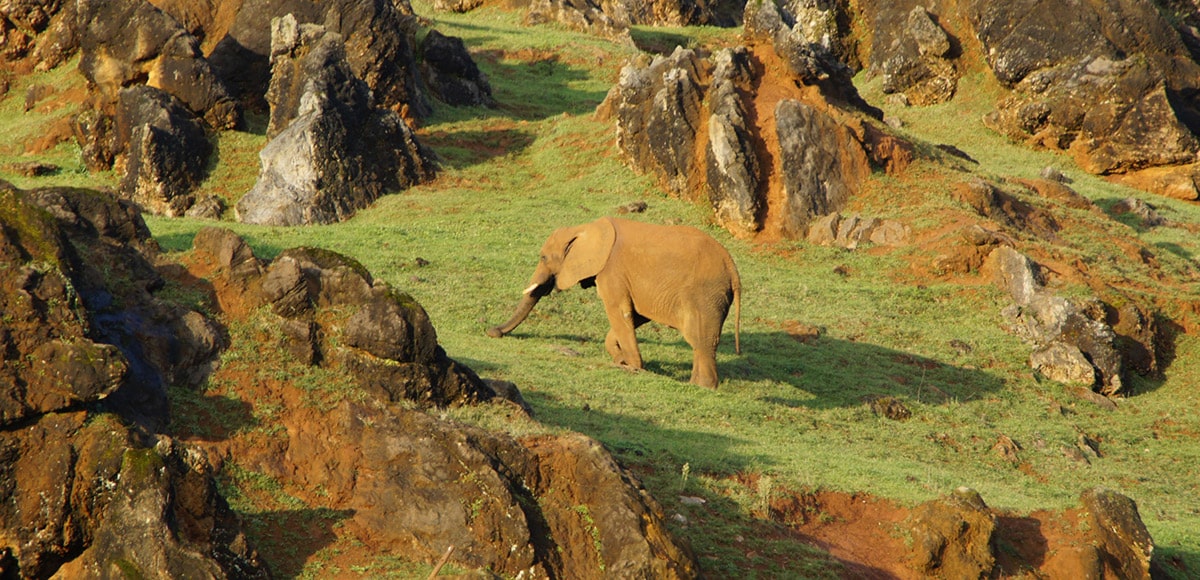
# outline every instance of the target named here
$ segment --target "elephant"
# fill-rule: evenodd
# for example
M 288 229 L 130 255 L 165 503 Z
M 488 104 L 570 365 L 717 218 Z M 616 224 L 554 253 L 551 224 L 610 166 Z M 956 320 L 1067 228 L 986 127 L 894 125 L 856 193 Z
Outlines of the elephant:
M 679 330 L 694 352 L 690 382 L 714 390 L 718 383 L 715 355 L 730 306 L 736 303 L 735 352 L 740 353 L 741 286 L 738 271 L 728 251 L 708 234 L 690 226 L 665 226 L 606 216 L 590 223 L 554 230 L 543 245 L 535 271 L 513 316 L 504 324 L 487 329 L 487 335 L 500 339 L 522 323 L 540 299 L 556 290 L 567 290 L 577 284 L 585 288 L 595 286 L 603 303 L 610 326 L 604 344 L 615 363 L 642 370 L 643 364 L 634 329 L 651 320 Z

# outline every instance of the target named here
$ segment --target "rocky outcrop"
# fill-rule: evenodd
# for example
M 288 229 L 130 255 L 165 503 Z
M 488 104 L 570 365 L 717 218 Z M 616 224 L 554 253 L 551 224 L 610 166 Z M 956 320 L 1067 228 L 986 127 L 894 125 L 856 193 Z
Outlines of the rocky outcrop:
M 494 107 L 496 103 L 492 95 L 492 90 L 486 75 L 480 71 L 460 38 L 446 36 L 435 30 L 430 30 L 422 42 L 420 66 L 425 84 L 439 101 L 454 106 L 479 106 Z
M 22 191 L 0 182 L 0 267 L 9 272 L 0 286 L 0 301 L 5 313 L 0 330 L 0 534 L 6 538 L 7 557 L 0 567 L 12 577 L 99 577 L 118 569 L 130 576 L 201 573 L 207 577 L 267 577 L 267 570 L 243 535 L 237 518 L 219 495 L 205 460 L 151 433 L 167 424 L 166 385 L 193 386 L 208 372 L 223 338 L 204 315 L 154 297 L 164 283 L 152 265 L 157 249 L 136 208 L 100 192 L 63 188 Z
M 975 579 L 989 578 L 996 564 L 993 538 L 996 528 L 996 519 L 977 491 L 961 486 L 945 497 L 922 504 L 915 509 L 904 524 L 913 539 L 909 565 L 923 577 Z
M 866 242 L 886 246 L 899 246 L 908 244 L 912 237 L 911 228 L 899 222 L 854 214 L 843 216 L 837 212 L 814 219 L 805 238 L 811 243 L 827 246 L 835 246 L 853 250 Z
M 832 118 L 796 100 L 781 100 L 775 110 L 776 132 L 779 137 L 779 152 L 784 195 L 782 207 L 778 208 L 783 216 L 781 231 L 788 238 L 802 238 L 807 235 L 809 223 L 815 217 L 832 213 L 842 209 L 849 200 L 855 187 L 870 172 L 866 157 L 861 149 L 845 151 L 842 145 L 855 142 L 852 136 Z
M 346 48 L 347 62 L 353 74 L 364 81 L 375 96 L 379 106 L 410 117 L 422 118 L 431 113 L 432 109 L 419 84 L 415 53 L 416 21 L 412 15 L 403 13 L 398 6 L 402 3 L 386 0 L 317 2 L 312 0 L 242 0 L 226 32 L 213 49 L 210 58 L 223 79 L 227 79 L 236 96 L 253 108 L 266 108 L 266 94 L 273 75 L 273 19 L 290 15 L 297 23 L 320 25 L 343 38 Z
M 341 36 L 316 25 L 302 25 L 290 16 L 274 20 L 273 75 L 268 96 L 272 103 L 268 136 L 273 137 L 260 153 L 262 168 L 257 184 L 237 203 L 238 220 L 248 223 L 280 225 L 327 223 L 344 220 L 386 193 L 398 191 L 430 178 L 434 170 L 433 155 L 419 144 L 413 131 L 395 111 L 376 107 L 368 86 L 354 75 L 346 59 L 346 49 Z
M 147 85 L 136 85 L 120 90 L 116 129 L 116 141 L 126 143 L 124 174 L 119 189 L 123 197 L 133 201 L 151 213 L 176 217 L 188 211 L 195 203 L 193 192 L 200 183 L 213 148 L 203 125 L 180 101 L 168 93 Z
M 709 190 L 709 197 L 718 221 L 730 230 L 747 236 L 758 230 L 764 203 L 759 194 L 763 174 L 742 95 L 752 91 L 754 78 L 753 66 L 748 51 L 743 48 L 721 50 L 713 56 L 714 70 L 708 97 L 711 114 L 708 119 L 708 139 L 706 155 L 706 179 Z
M 234 128 L 242 121 L 240 108 L 199 49 L 199 41 L 170 16 L 144 0 L 120 0 L 115 2 L 81 3 L 78 21 L 86 23 L 79 31 L 81 42 L 81 58 L 79 67 L 100 103 L 116 103 L 120 89 L 137 84 L 145 84 L 171 94 L 214 129 Z
M 259 578 L 270 574 L 218 490 L 213 475 L 232 464 L 308 490 L 321 489 L 307 501 L 349 515 L 352 532 L 406 559 L 433 562 L 453 545 L 457 565 L 510 576 L 695 578 L 698 570 L 691 552 L 667 533 L 661 508 L 600 444 L 580 435 L 543 435 L 522 440 L 456 424 L 419 409 L 495 400 L 522 414 L 519 391 L 482 382 L 472 371 L 447 358 L 422 307 L 343 256 L 314 248 L 289 250 L 267 263 L 257 258 L 242 239 L 225 230 L 207 228 L 198 233 L 188 269 L 161 259 L 135 206 L 96 192 L 60 188 L 24 191 L 5 185 L 0 188 L 0 264 L 14 274 L 0 278 L 0 302 L 6 311 L 0 332 L 0 534 L 6 539 L 0 569 L 15 577 L 102 577 L 113 573 L 141 577 Z M 190 438 L 189 421 L 168 421 L 169 414 L 189 412 L 185 403 L 166 404 L 166 384 L 177 394 L 202 384 L 231 337 L 207 316 L 156 296 L 163 287 L 184 283 L 228 321 L 258 315 L 278 329 L 269 335 L 271 348 L 249 347 L 278 360 L 277 373 L 252 373 L 221 383 L 243 391 L 245 401 L 268 404 L 282 428 L 272 435 L 228 433 L 220 437 Z M 312 404 L 312 387 L 287 374 L 286 352 L 308 349 L 303 366 L 319 366 L 355 378 L 354 394 L 331 406 Z M 269 377 L 271 388 L 255 392 L 257 377 Z
M 992 128 L 1014 139 L 1042 147 L 1069 151 L 1083 169 L 1096 174 L 1125 173 L 1154 166 L 1195 163 L 1200 145 L 1196 137 L 1178 117 L 1165 79 L 1143 58 L 1133 57 L 1116 60 L 1101 55 L 1034 72 L 1023 78 L 1014 88 L 1014 94 L 998 104 L 998 111 L 985 117 L 985 122 Z
M 1105 306 L 1097 301 L 1081 305 L 1045 289 L 1037 266 L 1025 256 L 1009 247 L 1002 246 L 994 250 L 988 258 L 996 282 L 1010 294 L 1015 303 L 1001 312 L 1011 331 L 1033 346 L 1030 362 L 1032 367 L 1053 380 L 1081 385 L 1109 396 L 1121 393 L 1124 384 L 1121 352 L 1117 348 L 1115 331 L 1106 323 Z
M 1200 86 L 1200 68 L 1177 32 L 1154 5 L 1130 1 L 1086 2 L 1073 8 L 1035 0 L 1000 3 L 972 2 L 966 9 L 997 79 L 1015 90 L 986 121 L 997 131 L 1040 146 L 1071 151 L 1081 166 L 1093 173 L 1122 173 L 1145 167 L 1195 162 L 1198 148 L 1194 123 L 1200 104 L 1194 99 Z M 1035 12 L 1039 18 L 1024 17 Z
M 833 57 L 829 43 L 807 41 L 799 24 L 789 28 L 778 8 L 771 2 L 746 4 L 745 25 L 748 46 L 719 50 L 706 60 L 695 51 L 677 48 L 672 54 L 632 63 L 622 69 L 620 80 L 597 111 L 597 116 L 615 120 L 617 145 L 625 162 L 637 172 L 651 175 L 672 195 L 710 203 L 719 224 L 743 238 L 763 232 L 772 237 L 805 238 L 811 219 L 840 210 L 875 164 L 890 172 L 900 172 L 912 158 L 912 149 L 873 124 L 876 111 L 864 103 L 852 84 L 850 68 Z
M 950 37 L 923 6 L 913 7 L 907 14 L 899 13 L 902 4 L 882 3 L 875 17 L 872 57 L 872 71 L 882 76 L 883 89 L 885 93 L 902 95 L 906 103 L 919 106 L 948 102 L 954 95 L 957 87 L 958 73 Z M 902 26 L 895 26 L 896 21 L 904 21 Z

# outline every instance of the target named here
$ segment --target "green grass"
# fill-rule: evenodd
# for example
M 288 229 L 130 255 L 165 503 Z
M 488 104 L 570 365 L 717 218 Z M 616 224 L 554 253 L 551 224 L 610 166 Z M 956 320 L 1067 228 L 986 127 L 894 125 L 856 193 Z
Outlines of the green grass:
M 1135 498 L 1160 554 L 1200 565 L 1200 420 L 1194 411 L 1200 403 L 1200 338 L 1183 336 L 1162 379 L 1134 378 L 1133 395 L 1115 412 L 1102 411 L 1028 370 L 1028 347 L 1001 329 L 999 312 L 1009 300 L 991 284 L 922 280 L 918 286 L 905 272 L 917 249 L 853 252 L 789 242 L 766 248 L 736 239 L 712 225 L 707 209 L 662 195 L 647 177 L 634 175 L 617 160 L 612 127 L 591 115 L 634 50 L 553 27 L 524 28 L 514 13 L 488 8 L 464 15 L 435 14 L 440 31 L 464 37 L 493 84 L 499 108 L 453 110 L 442 106 L 421 128 L 422 138 L 441 155 L 444 169 L 436 181 L 381 200 L 345 224 L 281 229 L 224 222 L 266 259 L 299 244 L 344 252 L 426 308 L 448 353 L 485 376 L 514 381 L 534 408 L 538 423 L 508 421 L 486 410 L 454 410 L 448 416 L 521 434 L 566 428 L 598 438 L 626 464 L 638 466 L 649 489 L 669 510 L 686 515 L 695 525 L 669 524 L 696 548 L 704 568 L 717 576 L 745 572 L 763 577 L 822 577 L 837 569 L 828 557 L 782 538 L 781 525 L 764 520 L 762 501 L 780 490 L 861 490 L 909 506 L 965 485 L 978 489 L 990 506 L 1020 511 L 1073 507 L 1084 489 L 1104 485 Z M 650 324 L 638 332 L 648 370 L 635 373 L 613 366 L 604 351 L 605 316 L 595 291 L 576 289 L 548 296 L 512 336 L 495 341 L 483 329 L 507 318 L 529 278 L 541 243 L 554 227 L 591 221 L 634 199 L 648 201 L 649 210 L 633 219 L 692 224 L 709 231 L 732 252 L 743 279 L 742 356 L 733 354 L 730 323 L 717 359 L 723 382 L 715 393 L 686 384 L 692 353 L 676 331 Z M 1074 189 L 1101 205 L 1136 193 L 1077 171 L 1066 156 L 1017 148 L 977 123 L 1000 90 L 978 75 L 963 82 L 980 88 L 947 105 L 891 111 L 906 121 L 905 133 L 931 152 L 935 143 L 955 144 L 980 162 L 973 170 L 984 177 L 1034 177 L 1049 164 L 1075 178 Z M 904 177 L 873 176 L 872 186 L 886 192 L 863 210 L 930 228 L 936 211 L 958 206 L 945 194 L 958 174 L 921 160 Z M 220 136 L 221 157 L 204 187 L 233 201 L 254 182 L 262 136 L 251 131 Z M 1160 249 L 1165 272 L 1185 277 L 1200 250 L 1196 237 L 1174 227 L 1142 232 L 1115 221 L 1109 227 Z M 261 515 L 258 526 L 287 524 L 289 517 L 318 517 L 278 496 L 267 509 L 238 498 L 272 496 L 269 482 L 235 475 L 227 490 L 242 513 L 291 512 L 290 516 Z M 1132 267 L 1103 239 L 1068 231 L 1071 247 L 1060 250 L 1139 280 L 1149 280 L 1144 268 Z M 203 221 L 146 217 L 156 237 L 168 252 L 186 251 Z M 725 41 L 708 30 L 638 31 L 634 39 L 647 46 L 694 45 Z M 904 423 L 876 417 L 863 402 L 870 395 L 896 396 L 913 412 Z M 1200 206 L 1152 198 L 1171 219 L 1200 224 Z M 1065 454 L 1083 433 L 1100 442 L 1101 457 L 1080 464 Z M 1026 470 L 1016 468 L 990 449 L 1002 434 L 1020 443 Z M 790 321 L 822 329 L 816 342 L 799 343 L 784 330 Z M 887 190 L 922 193 L 919 206 L 888 206 Z M 770 485 L 751 490 L 730 483 L 739 472 L 765 476 Z M 182 401 L 183 407 L 222 410 L 229 402 L 200 398 Z M 361 565 L 363 575 L 382 574 L 400 563 L 381 560 Z M 707 507 L 683 506 L 677 498 L 683 492 L 708 498 Z M 287 572 L 320 576 L 321 552 L 306 571 L 286 562 Z M 251 429 L 264 415 L 259 411 L 227 426 Z M 11 96 L 0 104 L 0 129 L 10 125 Z M 862 92 L 876 104 L 878 87 L 864 81 Z M 423 1 L 416 4 L 419 14 L 434 14 Z

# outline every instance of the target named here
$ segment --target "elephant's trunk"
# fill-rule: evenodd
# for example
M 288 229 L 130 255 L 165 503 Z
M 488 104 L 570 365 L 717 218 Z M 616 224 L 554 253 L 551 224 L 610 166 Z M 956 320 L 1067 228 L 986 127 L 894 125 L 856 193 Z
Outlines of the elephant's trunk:
M 513 315 L 508 321 L 501 325 L 487 329 L 487 335 L 493 338 L 499 338 L 509 333 L 522 323 L 540 299 L 551 292 L 554 287 L 551 281 L 540 285 L 535 283 L 525 290 L 524 294 Z

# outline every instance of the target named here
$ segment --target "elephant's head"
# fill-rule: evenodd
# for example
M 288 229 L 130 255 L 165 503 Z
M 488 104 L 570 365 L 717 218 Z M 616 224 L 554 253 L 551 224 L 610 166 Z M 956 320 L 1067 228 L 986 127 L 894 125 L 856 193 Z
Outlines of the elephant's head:
M 523 297 L 511 319 L 502 325 L 488 329 L 487 335 L 498 338 L 510 332 L 522 323 L 537 302 L 555 288 L 564 290 L 580 283 L 586 284 L 607 265 L 616 237 L 616 232 L 612 219 L 603 218 L 587 224 L 555 230 L 549 237 L 541 249 L 538 264 Z

